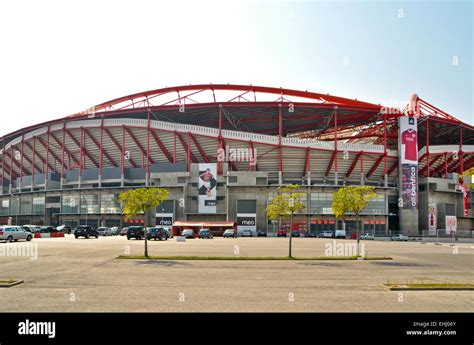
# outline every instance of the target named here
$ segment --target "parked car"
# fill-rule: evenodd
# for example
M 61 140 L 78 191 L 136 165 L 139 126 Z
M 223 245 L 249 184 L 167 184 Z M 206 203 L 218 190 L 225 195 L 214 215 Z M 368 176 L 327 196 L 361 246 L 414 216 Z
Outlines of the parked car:
M 226 229 L 223 234 L 223 238 L 228 238 L 233 237 L 231 238 L 236 238 L 237 236 L 234 229 Z
M 320 235 L 320 237 L 325 238 L 333 238 L 334 236 L 334 232 L 332 231 L 323 231 Z
M 61 231 L 59 231 L 53 226 L 44 226 L 40 228 L 39 232 L 42 233 L 57 233 Z
M 71 232 L 71 228 L 69 226 L 63 225 L 59 225 L 61 226 L 56 227 L 56 231 L 57 230 L 66 234 L 70 234 Z
M 21 226 L 24 230 L 34 234 L 34 233 L 39 232 L 39 231 L 41 228 L 41 226 L 33 225 L 25 225 Z
M 167 232 L 168 236 L 168 238 L 173 238 L 173 233 L 171 229 L 167 228 L 163 228 L 163 230 Z
M 283 229 L 280 229 L 277 234 L 277 237 L 286 237 L 287 235 L 287 231 Z
M 293 230 L 292 233 L 292 237 L 301 237 L 300 231 L 298 230 Z
M 181 236 L 182 236 L 188 239 L 194 239 L 195 235 L 193 230 L 191 229 L 186 229 L 181 232 Z
M 390 238 L 390 241 L 407 241 L 409 240 L 408 236 L 403 235 L 401 234 L 397 234 L 399 235 L 395 235 Z
M 126 236 L 128 231 L 128 227 L 124 227 L 119 233 L 120 236 Z
M 119 232 L 120 232 L 118 227 L 111 227 L 110 229 L 113 236 L 115 236 L 119 234 Z
M 370 233 L 366 233 L 364 234 L 359 238 L 362 240 L 374 240 L 374 235 Z
M 149 228 L 147 232 L 147 239 L 150 240 L 152 239 L 157 240 L 157 239 L 161 241 L 162 240 L 168 240 L 168 234 L 166 230 L 162 228 L 156 227 L 151 227 L 153 228 Z
M 89 225 L 79 225 L 75 228 L 74 233 L 74 235 L 77 240 L 80 237 L 85 237 L 87 240 L 89 237 L 93 237 L 97 238 L 99 237 L 99 233 L 93 227 Z
M 106 227 L 100 227 L 97 229 L 97 233 L 98 232 L 100 236 L 112 236 L 112 230 Z
M 314 238 L 318 237 L 318 235 L 317 230 L 310 230 L 308 234 L 308 237 L 312 237 Z
M 253 235 L 251 230 L 243 230 L 242 233 L 242 235 L 240 236 L 245 237 L 252 237 Z
M 128 227 L 127 235 L 127 239 L 129 240 L 132 238 L 134 238 L 140 240 L 144 238 L 145 234 L 145 228 L 142 226 L 132 226 Z
M 33 237 L 32 233 L 19 226 L 1 226 L 0 229 L 0 240 L 2 240 L 8 242 L 17 241 L 23 239 L 30 242 Z
M 258 230 L 257 233 L 257 237 L 267 237 L 267 235 L 266 231 L 262 230 Z
M 336 230 L 334 235 L 336 239 L 337 238 L 340 238 L 345 239 L 346 237 L 346 231 L 344 230 Z
M 205 238 L 209 239 L 213 239 L 213 236 L 209 229 L 201 229 L 198 235 L 200 239 L 204 239 Z

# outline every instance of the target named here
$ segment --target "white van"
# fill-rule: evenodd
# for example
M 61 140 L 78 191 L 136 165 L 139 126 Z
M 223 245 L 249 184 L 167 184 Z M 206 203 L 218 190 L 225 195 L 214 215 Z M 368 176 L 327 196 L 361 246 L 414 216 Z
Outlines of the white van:
M 345 239 L 346 237 L 346 231 L 344 230 L 337 230 L 335 232 L 335 236 L 333 237 L 337 238 L 340 238 Z

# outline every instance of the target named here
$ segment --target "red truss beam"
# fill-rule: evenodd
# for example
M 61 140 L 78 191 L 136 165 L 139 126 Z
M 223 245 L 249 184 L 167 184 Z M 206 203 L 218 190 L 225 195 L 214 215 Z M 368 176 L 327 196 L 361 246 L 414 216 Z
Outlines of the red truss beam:
M 392 166 L 387 170 L 387 175 L 389 176 L 394 170 L 398 168 L 398 160 L 396 160 Z
M 88 129 L 84 128 L 81 129 L 83 129 L 85 134 L 89 137 L 96 146 L 99 150 L 101 146 L 99 141 L 95 138 L 93 136 Z M 118 167 L 119 166 L 116 162 L 104 148 L 102 151 L 103 154 L 114 167 Z
M 100 166 L 96 159 L 89 153 L 85 147 L 83 147 L 82 150 L 84 153 L 98 169 L 99 165 Z M 72 133 L 67 129 L 64 129 L 65 133 L 69 135 L 69 136 L 79 148 L 81 148 L 81 144 L 78 139 L 74 137 Z M 85 168 L 85 167 L 86 166 L 82 167 Z
M 80 160 L 77 159 L 74 154 L 73 154 L 65 147 L 64 146 L 64 151 L 68 156 L 72 158 L 72 159 L 76 165 L 80 165 Z M 52 138 L 62 149 L 62 141 L 57 138 L 53 133 L 50 133 L 50 138 Z M 62 161 L 61 159 L 60 161 Z
M 176 132 L 176 135 L 180 142 L 184 150 L 187 152 L 187 150 L 188 150 L 186 141 L 184 140 L 181 134 L 182 133 Z M 193 163 L 197 163 L 198 161 L 196 157 L 194 155 L 192 151 L 190 151 L 190 156 L 191 160 Z
M 201 146 L 195 137 L 192 133 L 190 133 L 190 137 L 192 141 L 198 150 L 201 156 L 206 163 L 209 163 L 210 161 L 204 150 L 203 150 Z
M 434 169 L 433 168 L 433 164 L 435 164 L 438 160 L 444 156 L 444 153 L 439 154 L 435 154 L 431 153 L 432 156 L 436 155 L 436 157 L 429 162 L 430 170 Z M 424 174 L 428 167 L 428 165 L 426 165 L 419 171 L 419 175 L 421 176 L 424 175 Z
M 331 158 L 326 171 L 325 173 L 325 177 L 327 177 L 329 174 L 332 168 L 332 166 L 334 163 L 335 159 L 337 155 L 337 151 L 333 151 Z
M 150 130 L 150 132 L 155 142 L 160 148 L 162 152 L 167 158 L 170 163 L 173 163 L 174 160 L 173 157 L 161 140 L 158 136 L 156 132 L 152 130 Z
M 48 146 L 40 136 L 36 137 L 36 139 L 48 152 Z M 54 151 L 50 150 L 49 149 L 49 153 L 58 161 L 61 161 L 61 159 Z M 54 170 L 53 168 L 52 170 Z M 51 138 L 51 135 L 50 136 Z
M 363 153 L 362 151 L 358 153 L 354 159 L 351 165 L 346 173 L 346 177 L 349 178 L 352 172 L 356 166 L 360 158 L 362 157 Z
M 11 164 L 13 162 L 20 172 L 21 174 L 21 171 L 24 175 L 28 175 L 24 173 L 26 173 L 28 172 L 24 166 L 22 170 L 21 167 L 21 165 L 17 160 L 13 158 L 11 151 L 12 150 L 8 150 L 7 154 L 9 155 L 10 163 Z M 17 175 L 13 168 L 12 170 L 16 177 L 20 176 L 20 174 Z
M 469 160 L 465 161 L 464 165 L 464 169 L 465 171 L 473 166 L 474 166 L 474 157 L 471 157 Z
M 383 159 L 385 155 L 383 154 L 377 159 L 371 168 L 366 175 L 367 178 L 369 178 L 375 171 Z
M 142 153 L 142 154 L 146 156 L 146 150 L 140 142 L 135 136 L 129 127 L 124 127 L 126 131 L 130 136 Z M 150 158 L 149 156 L 149 161 L 153 164 L 155 163 L 151 156 Z
M 104 131 L 114 144 L 117 148 L 119 152 L 122 152 L 123 150 L 122 146 L 117 140 L 110 132 L 109 129 L 104 127 Z M 138 166 L 131 156 L 129 159 L 129 160 L 133 167 L 135 168 L 139 167 Z
M 24 142 L 24 143 L 26 147 L 27 147 L 31 150 L 32 154 L 34 151 L 37 158 L 38 157 L 43 164 L 46 164 L 46 162 L 44 158 L 40 156 L 38 152 L 35 152 L 35 151 L 32 145 L 27 141 Z M 35 166 L 36 171 L 42 171 L 42 169 L 35 163 L 34 168 Z M 24 158 L 28 161 L 29 161 L 32 166 L 32 161 L 31 161 L 25 156 Z M 51 164 L 50 167 L 53 171 L 54 170 Z
M 465 159 L 468 154 L 464 153 L 464 155 L 462 158 L 461 155 L 458 155 L 458 159 L 456 160 L 455 160 L 452 158 L 450 159 L 451 163 L 448 163 L 448 172 L 452 172 L 455 171 L 455 168 L 458 168 L 458 164 L 459 166 L 461 162 L 461 158 Z

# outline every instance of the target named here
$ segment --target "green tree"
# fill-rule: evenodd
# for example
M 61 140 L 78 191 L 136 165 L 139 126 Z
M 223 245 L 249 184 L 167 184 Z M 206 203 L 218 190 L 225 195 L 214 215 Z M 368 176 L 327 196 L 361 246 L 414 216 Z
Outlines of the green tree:
M 305 194 L 294 192 L 295 189 L 299 188 L 299 185 L 295 184 L 291 184 L 284 187 L 278 187 L 278 194 L 271 200 L 267 206 L 266 211 L 269 219 L 273 220 L 281 218 L 285 220 L 290 219 L 289 253 L 289 257 L 292 257 L 292 233 L 293 217 L 295 213 L 298 213 L 306 207 L 299 199 Z
M 356 215 L 357 225 L 357 256 L 360 256 L 360 226 L 359 222 L 361 214 L 371 200 L 377 197 L 377 193 L 375 193 L 375 188 L 370 186 L 350 186 L 341 188 L 334 194 L 332 208 L 334 214 L 336 218 L 342 217 L 348 213 L 351 212 Z
M 144 214 L 145 240 L 145 245 L 144 254 L 147 258 L 148 254 L 147 236 L 148 218 L 149 212 L 159 205 L 168 198 L 169 193 L 167 189 L 159 188 L 137 188 L 120 193 L 119 199 L 122 204 L 122 212 L 127 220 L 132 218 L 140 214 Z
M 473 167 L 469 169 L 465 171 L 464 171 L 461 177 L 466 184 L 468 185 L 469 189 L 474 189 L 474 183 L 472 183 L 472 178 L 474 175 L 474 167 Z M 468 181 L 468 177 L 469 179 L 471 181 Z

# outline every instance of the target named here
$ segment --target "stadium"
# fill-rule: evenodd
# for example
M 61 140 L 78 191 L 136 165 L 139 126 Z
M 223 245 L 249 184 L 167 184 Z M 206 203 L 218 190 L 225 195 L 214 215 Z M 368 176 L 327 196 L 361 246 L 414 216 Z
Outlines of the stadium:
M 406 107 L 401 109 L 325 94 L 279 88 L 247 85 L 207 84 L 163 88 L 117 98 L 72 115 L 21 129 L 1 137 L 1 193 L 0 224 L 13 224 L 123 226 L 144 222 L 142 218 L 127 220 L 122 217 L 118 196 L 121 191 L 138 187 L 150 186 L 167 188 L 170 193 L 169 200 L 157 208 L 151 223 L 166 225 L 174 229 L 208 227 L 218 233 L 229 227 L 256 232 L 261 230 L 274 237 L 280 229 L 288 229 L 288 221 L 269 221 L 265 212 L 266 205 L 281 184 L 298 184 L 305 207 L 301 214 L 295 215 L 293 229 L 306 233 L 342 229 L 350 236 L 356 227 L 356 218 L 351 215 L 336 220 L 331 209 L 333 192 L 344 185 L 374 185 L 378 196 L 364 212 L 361 224 L 363 231 L 381 235 L 395 234 L 445 236 L 454 216 L 458 236 L 471 236 L 474 228 L 474 202 L 460 174 L 474 165 L 474 128 L 415 95 L 408 98 Z

